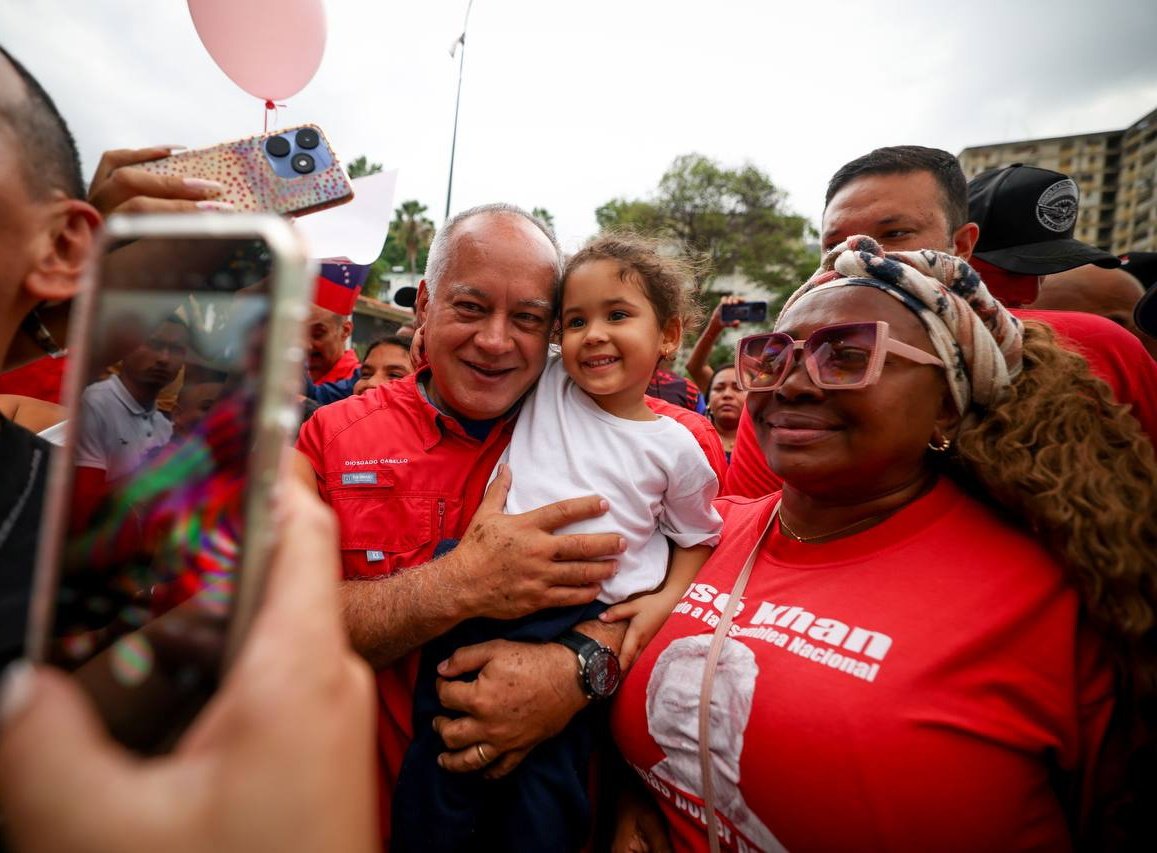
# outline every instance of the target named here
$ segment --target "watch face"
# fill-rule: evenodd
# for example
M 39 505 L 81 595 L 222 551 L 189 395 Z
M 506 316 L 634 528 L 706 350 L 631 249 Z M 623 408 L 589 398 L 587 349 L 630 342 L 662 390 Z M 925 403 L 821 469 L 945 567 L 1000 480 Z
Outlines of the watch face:
M 618 658 L 606 647 L 601 647 L 591 653 L 584 669 L 585 679 L 590 692 L 594 697 L 603 698 L 611 696 L 618 688 L 621 678 L 621 672 Z

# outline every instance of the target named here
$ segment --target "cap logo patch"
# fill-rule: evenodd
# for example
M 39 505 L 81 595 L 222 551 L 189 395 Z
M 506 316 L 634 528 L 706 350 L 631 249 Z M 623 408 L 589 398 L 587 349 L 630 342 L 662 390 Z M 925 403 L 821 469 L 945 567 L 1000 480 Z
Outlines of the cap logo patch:
M 1078 209 L 1079 190 L 1073 180 L 1065 178 L 1051 185 L 1040 196 L 1036 204 L 1036 215 L 1039 222 L 1045 229 L 1062 234 L 1072 229 L 1076 220 Z

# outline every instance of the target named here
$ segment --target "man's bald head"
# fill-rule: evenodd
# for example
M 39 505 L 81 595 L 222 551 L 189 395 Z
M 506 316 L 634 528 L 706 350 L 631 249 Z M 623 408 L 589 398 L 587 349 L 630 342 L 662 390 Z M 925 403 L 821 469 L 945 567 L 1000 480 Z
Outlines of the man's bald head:
M 427 264 L 423 279 L 430 296 L 434 294 L 452 260 L 455 234 L 474 219 L 490 217 L 509 217 L 529 223 L 537 232 L 538 241 L 551 257 L 551 262 L 555 268 L 555 286 L 556 292 L 561 280 L 563 265 L 563 254 L 552 229 L 539 219 L 516 205 L 505 203 L 493 203 L 477 206 L 461 212 L 447 220 L 435 234 L 428 253 Z
M 1043 277 L 1039 295 L 1030 307 L 1038 309 L 1075 311 L 1099 315 L 1116 322 L 1138 337 L 1152 355 L 1157 359 L 1157 340 L 1147 335 L 1135 326 L 1132 309 L 1144 293 L 1144 288 L 1138 280 L 1123 269 L 1106 269 L 1092 265 L 1087 265 Z
M 32 75 L 4 49 L 0 46 L 0 127 L 7 138 L 2 142 L 18 149 L 22 176 L 32 199 L 43 200 L 57 190 L 71 198 L 84 199 L 85 190 L 76 143 L 53 101 Z

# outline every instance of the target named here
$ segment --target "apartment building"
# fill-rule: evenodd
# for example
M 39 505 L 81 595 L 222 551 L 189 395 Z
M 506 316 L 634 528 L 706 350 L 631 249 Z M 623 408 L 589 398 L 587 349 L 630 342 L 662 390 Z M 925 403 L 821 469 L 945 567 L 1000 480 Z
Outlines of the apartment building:
M 1081 190 L 1081 204 L 1074 237 L 1117 254 L 1129 251 L 1157 251 L 1157 202 L 1153 196 L 1157 179 L 1157 110 L 1154 110 L 1125 129 L 1042 139 L 1019 141 L 965 148 L 959 156 L 964 172 L 970 179 L 984 170 L 1019 162 L 1066 173 L 1075 180 Z

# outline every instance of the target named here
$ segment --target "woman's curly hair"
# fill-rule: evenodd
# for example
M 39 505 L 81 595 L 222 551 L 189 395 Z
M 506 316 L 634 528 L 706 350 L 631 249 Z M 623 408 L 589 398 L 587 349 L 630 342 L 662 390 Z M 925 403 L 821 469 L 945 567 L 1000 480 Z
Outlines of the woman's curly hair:
M 1151 766 L 1157 747 L 1157 555 L 1157 464 L 1152 443 L 1125 406 L 1115 403 L 1110 386 L 1092 375 L 1083 357 L 1058 345 L 1049 326 L 1029 320 L 1024 322 L 1024 370 L 1012 383 L 1010 396 L 958 433 L 953 473 L 1029 527 L 1062 564 L 1069 580 L 1078 591 L 1087 621 L 1103 639 L 1114 660 L 1118 678 L 1118 717 L 1137 751 L 1132 756 L 1126 800 L 1134 804 L 1153 801 L 1157 775 Z M 1140 815 L 1130 820 L 1151 821 L 1151 816 Z
M 962 429 L 957 438 L 957 459 L 967 476 L 1002 507 L 1023 520 L 1061 562 L 1079 593 L 1090 624 L 1105 638 L 1120 667 L 1124 683 L 1141 700 L 1157 700 L 1157 463 L 1151 442 L 1126 407 L 1114 402 L 1110 386 L 1092 375 L 1083 357 L 1058 345 L 1050 328 L 1032 320 L 1024 322 L 1024 370 L 1012 383 L 1009 397 L 989 410 L 978 423 Z

